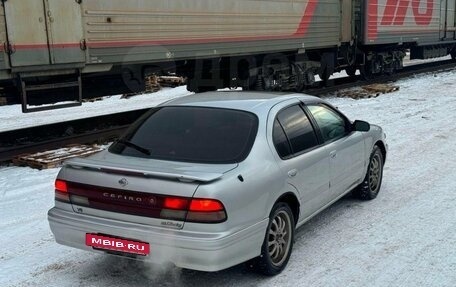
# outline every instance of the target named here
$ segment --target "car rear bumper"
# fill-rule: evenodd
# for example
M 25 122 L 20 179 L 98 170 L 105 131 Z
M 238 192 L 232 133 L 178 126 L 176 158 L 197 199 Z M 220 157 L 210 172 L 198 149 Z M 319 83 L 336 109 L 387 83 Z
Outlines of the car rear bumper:
M 132 239 L 149 243 L 151 250 L 149 256 L 139 256 L 135 259 L 161 264 L 169 261 L 178 267 L 209 272 L 222 270 L 246 261 L 260 255 L 261 247 L 268 222 L 267 219 L 235 233 L 198 233 L 181 230 L 173 230 L 151 226 L 102 218 L 70 212 L 57 208 L 52 208 L 48 213 L 48 220 L 56 241 L 60 244 L 84 250 L 96 252 L 104 252 L 85 245 L 85 237 L 87 233 L 97 233 Z

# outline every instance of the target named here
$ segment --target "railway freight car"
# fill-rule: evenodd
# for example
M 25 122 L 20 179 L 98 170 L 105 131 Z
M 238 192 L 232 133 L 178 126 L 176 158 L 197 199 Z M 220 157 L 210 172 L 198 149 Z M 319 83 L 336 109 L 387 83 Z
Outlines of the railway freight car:
M 359 68 L 366 77 L 401 68 L 406 49 L 411 49 L 413 58 L 435 57 L 454 52 L 455 0 L 354 0 L 128 0 L 28 0 L 4 1 L 1 8 L 0 39 L 4 44 L 0 52 L 0 79 L 5 90 L 14 87 L 20 96 L 24 111 L 39 110 L 44 108 L 30 108 L 28 104 L 32 94 L 50 95 L 56 89 L 61 94 L 73 93 L 76 102 L 69 105 L 79 104 L 86 83 L 94 83 L 101 89 L 107 87 L 106 83 L 116 83 L 115 88 L 141 89 L 144 77 L 149 74 L 173 71 L 188 77 L 188 89 L 197 92 L 236 86 L 246 89 L 275 90 L 301 90 L 313 84 L 317 74 L 325 81 L 334 71 L 346 70 L 351 75 Z
M 364 77 L 371 77 L 376 74 L 385 73 L 391 73 L 402 67 L 402 61 L 406 50 L 410 50 L 410 59 L 426 59 L 444 56 L 451 54 L 452 58 L 456 59 L 456 50 L 455 46 L 456 36 L 455 20 L 456 12 L 456 0 L 367 0 L 365 1 L 355 1 L 355 10 L 356 16 L 355 26 L 358 45 L 358 62 L 355 68 L 359 66 Z M 353 73 L 353 69 L 349 67 L 348 72 Z

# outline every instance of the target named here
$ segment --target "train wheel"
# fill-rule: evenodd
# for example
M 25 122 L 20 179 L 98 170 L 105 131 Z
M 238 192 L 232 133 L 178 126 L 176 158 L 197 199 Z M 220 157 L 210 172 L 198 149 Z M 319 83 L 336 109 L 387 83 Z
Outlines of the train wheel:
M 320 79 L 322 80 L 325 85 L 326 85 L 330 77 L 330 72 L 329 74 L 328 68 L 325 67 L 324 70 L 322 70 L 319 74 Z
M 357 68 L 353 66 L 350 66 L 345 69 L 345 70 L 348 76 L 353 77 L 356 75 L 357 69 Z
M 372 71 L 372 63 L 370 62 L 366 62 L 360 69 L 360 73 L 362 78 L 367 81 L 367 80 L 371 80 L 374 76 L 374 75 Z

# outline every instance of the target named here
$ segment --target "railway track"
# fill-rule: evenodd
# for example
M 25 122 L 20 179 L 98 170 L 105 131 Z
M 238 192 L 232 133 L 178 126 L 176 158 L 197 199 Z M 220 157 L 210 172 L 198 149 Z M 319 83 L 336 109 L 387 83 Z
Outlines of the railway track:
M 16 156 L 27 153 L 32 153 L 45 150 L 55 149 L 72 144 L 101 143 L 116 139 L 137 119 L 149 109 L 138 110 L 77 120 L 22 129 L 8 131 L 0 133 L 0 162 L 10 161 Z
M 26 153 L 30 153 L 59 148 L 71 144 L 101 143 L 113 140 L 119 137 L 128 127 L 132 123 L 147 111 L 148 109 L 139 110 L 89 118 L 73 121 L 64 122 L 30 128 L 15 130 L 0 133 L 0 162 L 6 162 L 11 160 L 16 156 Z M 328 81 L 327 86 L 321 86 L 307 90 L 306 93 L 317 96 L 323 96 L 340 90 L 373 83 L 380 83 L 393 82 L 406 77 L 417 74 L 449 70 L 456 67 L 454 62 L 449 61 L 434 62 L 410 66 L 405 67 L 401 72 L 390 76 L 385 76 L 377 77 L 368 81 L 363 81 L 360 76 L 340 78 Z
M 373 78 L 369 80 L 365 80 L 359 75 L 352 77 L 346 77 L 333 79 L 328 81 L 327 86 L 320 86 L 306 90 L 305 93 L 316 96 L 323 96 L 337 91 L 362 85 L 365 85 L 377 83 L 384 83 L 393 82 L 413 75 L 425 73 L 449 70 L 454 69 L 456 65 L 453 60 L 446 60 L 444 61 L 432 62 L 407 66 L 403 68 L 400 72 L 392 75 L 384 75 Z

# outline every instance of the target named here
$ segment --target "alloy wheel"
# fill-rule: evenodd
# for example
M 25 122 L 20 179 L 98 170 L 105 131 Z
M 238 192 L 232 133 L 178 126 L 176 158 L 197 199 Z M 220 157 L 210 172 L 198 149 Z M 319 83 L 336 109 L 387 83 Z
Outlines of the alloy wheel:
M 292 229 L 290 216 L 284 211 L 279 211 L 276 215 L 272 220 L 268 233 L 268 253 L 273 265 L 277 266 L 281 266 L 286 259 L 290 250 L 292 235 Z
M 379 154 L 378 153 L 373 156 L 373 157 L 370 163 L 369 170 L 369 187 L 371 191 L 376 191 L 378 188 L 381 181 L 381 159 Z

